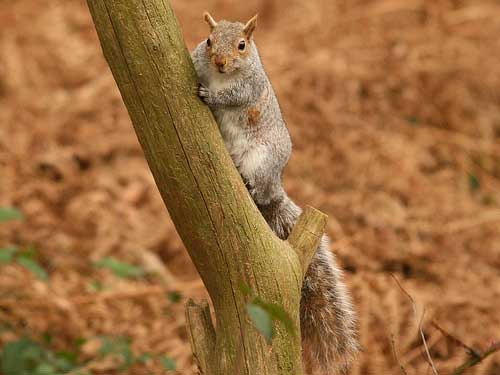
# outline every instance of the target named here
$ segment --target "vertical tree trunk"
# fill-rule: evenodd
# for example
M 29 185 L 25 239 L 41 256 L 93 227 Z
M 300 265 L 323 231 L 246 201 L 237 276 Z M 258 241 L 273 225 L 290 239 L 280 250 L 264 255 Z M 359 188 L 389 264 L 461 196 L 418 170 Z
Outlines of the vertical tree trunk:
M 204 375 L 225 375 L 302 374 L 299 324 L 299 304 L 303 274 L 320 240 L 326 221 L 326 216 L 311 208 L 305 210 L 288 241 L 281 241 L 271 231 L 248 194 L 226 150 L 211 113 L 195 94 L 197 82 L 194 70 L 169 0 L 87 0 L 105 56 L 117 83 L 149 165 L 171 217 L 186 247 L 206 286 L 214 306 L 217 326 L 213 327 L 207 303 L 199 306 L 190 301 L 187 307 L 190 334 L 194 355 Z M 246 311 L 247 297 L 240 285 L 247 285 L 266 302 L 282 305 L 292 318 L 296 336 L 279 323 L 275 325 L 276 333 L 270 347 L 251 322 Z

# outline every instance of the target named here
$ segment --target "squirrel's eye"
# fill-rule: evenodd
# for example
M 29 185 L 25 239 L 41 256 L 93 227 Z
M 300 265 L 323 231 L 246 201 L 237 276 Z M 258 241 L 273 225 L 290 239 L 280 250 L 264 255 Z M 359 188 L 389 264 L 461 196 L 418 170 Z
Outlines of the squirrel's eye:
M 208 47 L 210 47 L 212 44 L 211 40 L 209 37 L 206 42 Z
M 239 42 L 238 49 L 241 51 L 245 50 L 245 47 L 246 45 L 244 40 L 243 40 Z

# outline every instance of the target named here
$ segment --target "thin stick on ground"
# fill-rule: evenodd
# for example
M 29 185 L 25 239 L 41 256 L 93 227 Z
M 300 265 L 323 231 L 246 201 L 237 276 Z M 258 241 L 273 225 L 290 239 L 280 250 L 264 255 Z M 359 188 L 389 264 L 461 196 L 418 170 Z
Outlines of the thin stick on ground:
M 493 354 L 500 351 L 500 341 L 497 341 L 490 345 L 486 350 L 482 351 L 477 350 L 473 348 L 465 343 L 459 338 L 451 334 L 441 327 L 435 320 L 430 323 L 445 336 L 459 346 L 465 349 L 468 356 L 469 356 L 465 362 L 453 371 L 452 375 L 460 375 L 472 367 L 480 363 L 488 357 Z
M 441 332 L 444 336 L 452 341 L 459 346 L 463 347 L 470 356 L 472 356 L 476 357 L 480 356 L 480 352 L 479 352 L 462 341 L 462 340 L 451 334 L 444 329 L 434 320 L 431 323 L 431 325 Z
M 401 362 L 397 353 L 397 351 L 395 345 L 395 341 L 394 334 L 391 334 L 391 346 L 393 353 L 394 356 L 400 368 L 403 375 L 408 375 L 408 374 L 404 366 Z
M 470 358 L 468 359 L 453 372 L 453 375 L 462 375 L 465 371 L 478 364 L 484 360 L 491 355 L 495 353 L 500 351 L 500 341 L 496 341 L 491 345 L 484 351 L 482 351 L 478 357 L 470 356 Z
M 426 353 L 428 362 L 432 369 L 434 375 L 439 375 L 439 374 L 433 362 L 426 340 L 422 327 L 425 313 L 425 309 L 419 322 L 419 331 Z M 391 274 L 391 276 L 395 281 L 403 293 L 408 297 L 411 302 L 414 315 L 417 320 L 417 311 L 416 304 L 413 298 L 404 288 L 394 274 Z

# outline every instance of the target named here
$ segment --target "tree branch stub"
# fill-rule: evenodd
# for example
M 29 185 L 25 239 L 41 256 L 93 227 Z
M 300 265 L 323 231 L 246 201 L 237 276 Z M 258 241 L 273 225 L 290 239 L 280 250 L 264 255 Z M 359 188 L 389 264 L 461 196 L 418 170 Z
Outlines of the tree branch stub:
M 207 375 L 214 374 L 212 363 L 216 341 L 216 335 L 214 326 L 212 321 L 209 304 L 205 300 L 198 304 L 191 299 L 186 303 L 186 320 L 188 324 L 188 333 L 195 361 L 199 368 L 202 374 Z
M 324 233 L 327 221 L 327 215 L 316 209 L 310 206 L 306 206 L 292 230 L 288 238 L 288 241 L 299 257 L 303 274 L 305 274 L 314 255 L 320 243 L 322 237 Z

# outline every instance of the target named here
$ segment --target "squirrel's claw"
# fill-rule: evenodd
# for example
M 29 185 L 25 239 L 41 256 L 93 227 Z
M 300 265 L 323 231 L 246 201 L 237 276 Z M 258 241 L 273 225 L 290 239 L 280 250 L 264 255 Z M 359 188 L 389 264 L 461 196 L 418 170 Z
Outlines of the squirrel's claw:
M 207 102 L 207 100 L 210 94 L 210 90 L 202 84 L 200 83 L 198 87 L 198 96 L 205 102 Z

